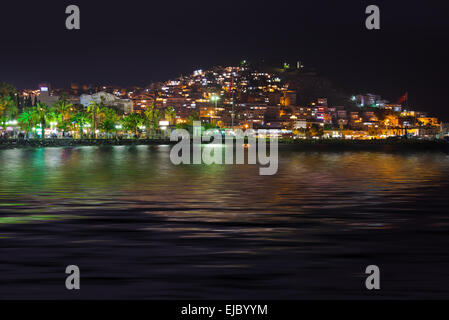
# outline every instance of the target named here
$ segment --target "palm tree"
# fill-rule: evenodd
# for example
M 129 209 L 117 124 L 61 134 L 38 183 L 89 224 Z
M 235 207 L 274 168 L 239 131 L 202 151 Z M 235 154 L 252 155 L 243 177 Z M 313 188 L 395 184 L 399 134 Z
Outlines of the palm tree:
M 80 140 L 83 136 L 83 127 L 87 124 L 89 123 L 89 118 L 84 111 L 79 111 L 79 112 L 72 116 L 71 120 L 74 124 L 78 125 L 80 134 Z
M 35 115 L 36 119 L 36 123 L 40 124 L 41 130 L 41 138 L 43 139 L 45 136 L 45 129 L 47 120 L 47 116 L 49 111 L 49 107 L 45 104 L 39 103 L 38 102 L 34 108 L 33 106 L 33 111 Z
M 70 126 L 70 120 L 74 113 L 75 109 L 73 108 L 73 104 L 69 103 L 65 98 L 62 97 L 53 105 L 54 111 L 61 115 L 60 119 L 59 120 L 59 128 L 60 128 L 64 131 L 66 131 Z
M 97 136 L 97 129 L 99 117 L 101 117 L 104 106 L 103 103 L 103 98 L 99 104 L 95 101 L 91 101 L 88 106 L 87 108 L 87 112 L 88 112 L 92 120 L 93 130 L 93 137 L 96 138 Z
M 62 113 L 60 113 L 54 108 L 49 108 L 49 109 L 46 115 L 46 119 L 49 123 L 50 122 L 51 127 L 56 126 L 54 127 L 58 126 L 58 125 L 63 127 L 63 121 L 64 117 Z
M 70 103 L 66 100 L 62 98 L 60 98 L 53 106 L 54 109 L 63 116 L 64 120 L 69 119 L 70 117 L 71 112 L 73 109 L 73 104 Z
M 33 108 L 29 107 L 25 109 L 19 114 L 18 119 L 18 121 L 23 129 L 26 131 L 27 135 L 31 132 L 32 132 L 32 128 L 36 125 L 37 121 L 37 116 Z

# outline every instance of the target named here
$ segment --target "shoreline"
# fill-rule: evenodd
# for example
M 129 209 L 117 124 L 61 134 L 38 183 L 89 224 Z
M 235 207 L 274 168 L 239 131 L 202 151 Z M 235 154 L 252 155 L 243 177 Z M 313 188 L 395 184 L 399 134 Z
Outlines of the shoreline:
M 167 139 L 31 139 L 27 140 L 19 139 L 10 139 L 6 140 L 0 140 L 0 149 L 22 148 L 63 147 L 99 146 L 117 146 L 148 145 L 152 145 L 173 144 L 176 142 L 171 142 Z
M 326 139 L 314 140 L 310 139 L 306 140 L 284 139 L 279 139 L 279 146 L 285 149 L 311 151 L 382 151 L 386 152 L 405 151 L 439 151 L 449 153 L 449 143 L 444 140 L 414 140 L 410 139 L 406 140 L 348 140 Z M 0 140 L 0 149 L 25 148 L 65 147 L 98 146 L 127 146 L 150 145 L 166 145 L 177 144 L 167 139 L 42 139 L 33 139 L 27 140 L 10 139 L 6 140 Z M 267 146 L 269 149 L 269 142 Z

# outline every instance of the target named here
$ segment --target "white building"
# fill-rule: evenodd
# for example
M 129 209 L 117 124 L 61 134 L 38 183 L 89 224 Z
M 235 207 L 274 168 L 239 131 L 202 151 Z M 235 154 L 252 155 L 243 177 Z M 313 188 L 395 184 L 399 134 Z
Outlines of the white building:
M 105 106 L 117 107 L 120 110 L 127 114 L 132 113 L 133 111 L 133 102 L 128 99 L 121 99 L 114 95 L 106 92 L 99 92 L 91 95 L 85 94 L 80 95 L 80 103 L 85 107 L 87 107 L 91 101 L 95 101 L 95 102 L 99 103 L 103 102 Z

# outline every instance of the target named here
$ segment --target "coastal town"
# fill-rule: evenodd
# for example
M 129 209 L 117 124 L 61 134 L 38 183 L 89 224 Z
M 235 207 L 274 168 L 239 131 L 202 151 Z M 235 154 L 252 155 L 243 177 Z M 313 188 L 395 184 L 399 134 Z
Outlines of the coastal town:
M 217 66 L 206 70 L 197 70 L 188 75 L 164 82 L 152 83 L 145 87 L 98 86 L 74 83 L 68 88 L 53 88 L 50 83 L 39 83 L 37 88 L 18 90 L 5 82 L 0 85 L 0 117 L 1 135 L 3 139 L 82 138 L 108 139 L 117 137 L 138 139 L 143 138 L 167 137 L 173 128 L 189 128 L 195 120 L 200 121 L 205 128 L 214 128 L 221 130 L 252 129 L 260 134 L 274 134 L 280 137 L 295 139 L 347 139 L 351 140 L 388 139 L 400 137 L 431 140 L 448 138 L 448 126 L 433 115 L 411 107 L 406 93 L 395 101 L 389 101 L 374 93 L 361 93 L 343 94 L 333 89 L 331 85 L 299 61 L 292 63 L 284 62 L 273 68 L 259 68 L 243 59 L 238 66 L 226 67 Z

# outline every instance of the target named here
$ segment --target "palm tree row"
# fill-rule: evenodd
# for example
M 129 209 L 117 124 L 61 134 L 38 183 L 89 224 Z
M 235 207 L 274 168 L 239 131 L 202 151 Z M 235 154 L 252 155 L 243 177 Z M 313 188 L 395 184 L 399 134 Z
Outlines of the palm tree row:
M 85 108 L 80 105 L 74 105 L 63 99 L 59 100 L 51 107 L 39 102 L 35 106 L 25 108 L 22 112 L 18 113 L 18 109 L 10 97 L 6 96 L 0 98 L 0 125 L 4 129 L 12 122 L 17 123 L 28 137 L 45 137 L 45 129 L 49 129 L 54 134 L 58 133 L 63 136 L 70 136 L 78 138 L 97 138 L 101 135 L 102 137 L 109 138 L 116 136 L 119 132 L 123 134 L 131 134 L 139 138 L 144 132 L 147 138 L 153 137 L 159 131 L 159 121 L 165 118 L 170 124 L 174 124 L 176 116 L 174 109 L 170 107 L 162 111 L 152 106 L 141 114 L 136 113 L 120 116 L 116 109 L 104 105 L 103 100 L 100 103 L 93 101 Z

